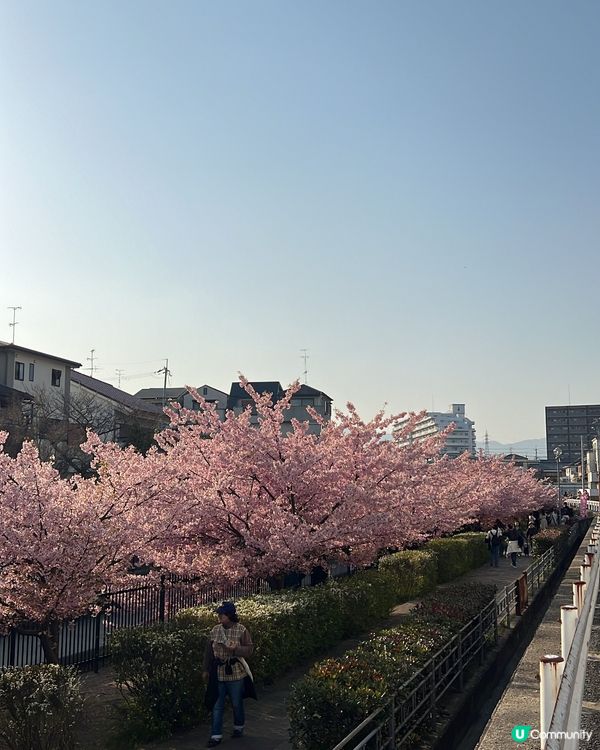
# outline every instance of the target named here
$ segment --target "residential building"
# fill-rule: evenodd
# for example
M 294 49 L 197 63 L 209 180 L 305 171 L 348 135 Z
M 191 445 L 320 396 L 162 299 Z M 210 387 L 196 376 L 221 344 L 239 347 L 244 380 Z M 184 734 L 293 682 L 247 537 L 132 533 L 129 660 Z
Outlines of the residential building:
M 551 461 L 554 457 L 554 449 L 561 448 L 560 463 L 564 465 L 569 464 L 581 459 L 582 440 L 584 452 L 592 448 L 592 439 L 600 433 L 600 405 L 577 405 L 575 406 L 549 406 L 545 407 L 546 427 L 547 457 Z
M 138 391 L 135 395 L 135 397 L 147 403 L 162 407 L 170 402 L 175 402 L 179 404 L 183 407 L 194 411 L 198 410 L 199 406 L 198 402 L 193 398 L 185 387 L 175 387 L 173 388 L 148 388 Z M 215 404 L 216 410 L 222 421 L 225 417 L 227 407 L 228 395 L 225 393 L 211 386 L 205 384 L 195 389 L 199 394 L 208 403 Z
M 319 434 L 321 429 L 319 424 L 312 415 L 308 412 L 307 407 L 311 407 L 316 413 L 328 421 L 331 417 L 331 409 L 332 399 L 322 391 L 303 384 L 291 399 L 289 408 L 285 411 L 285 420 L 281 427 L 284 434 L 293 431 L 292 420 L 296 419 L 300 421 L 309 423 L 308 431 L 313 434 Z M 252 406 L 254 402 L 239 382 L 232 382 L 227 404 L 227 408 L 239 414 L 248 406 Z M 250 382 L 253 389 L 260 395 L 270 393 L 274 404 L 286 394 L 279 381 Z M 259 421 L 254 414 L 253 421 Z
M 123 445 L 137 445 L 140 435 L 144 444 L 151 442 L 155 431 L 168 422 L 161 407 L 140 399 L 109 384 L 80 372 L 74 371 L 71 376 L 70 422 L 85 428 L 90 427 L 105 441 L 117 442 Z
M 417 423 L 410 436 L 405 440 L 405 444 L 413 442 L 421 442 L 453 425 L 455 430 L 447 437 L 441 452 L 455 459 L 466 452 L 473 457 L 476 455 L 476 438 L 474 422 L 466 417 L 465 410 L 465 404 L 452 404 L 447 412 L 427 412 L 426 416 Z M 408 422 L 411 417 L 407 416 L 397 423 L 395 431 L 401 430 Z
M 6 342 L 0 342 L 0 385 L 26 395 L 33 396 L 46 392 L 53 397 L 59 397 L 64 406 L 66 413 L 70 395 L 71 375 L 73 368 L 82 367 L 80 363 Z

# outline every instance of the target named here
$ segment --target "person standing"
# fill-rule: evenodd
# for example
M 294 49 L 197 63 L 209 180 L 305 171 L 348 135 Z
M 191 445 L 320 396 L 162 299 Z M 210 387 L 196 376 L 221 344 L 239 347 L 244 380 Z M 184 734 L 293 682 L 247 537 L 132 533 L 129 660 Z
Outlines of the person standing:
M 507 556 L 510 555 L 511 559 L 511 563 L 513 567 L 517 566 L 516 562 L 517 556 L 521 548 L 519 541 L 520 532 L 511 524 L 509 524 L 506 534 L 507 539 L 508 539 Z
M 499 525 L 499 521 L 496 521 L 493 527 L 486 533 L 486 541 L 490 550 L 490 566 L 497 567 L 502 543 L 502 531 Z
M 225 699 L 228 694 L 232 704 L 234 721 L 232 738 L 242 738 L 245 721 L 243 701 L 245 694 L 245 678 L 249 674 L 245 660 L 253 652 L 253 643 L 248 629 L 239 622 L 234 602 L 224 602 L 216 611 L 219 619 L 219 624 L 212 628 L 207 645 L 204 658 L 204 676 L 208 683 L 206 703 L 208 709 L 212 708 L 212 718 L 211 735 L 206 747 L 215 747 L 221 743 Z

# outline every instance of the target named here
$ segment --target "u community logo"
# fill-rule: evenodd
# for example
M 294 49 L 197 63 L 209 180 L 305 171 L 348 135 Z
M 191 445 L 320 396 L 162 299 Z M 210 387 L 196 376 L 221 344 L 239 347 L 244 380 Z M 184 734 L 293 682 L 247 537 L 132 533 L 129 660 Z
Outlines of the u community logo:
M 524 742 L 528 739 L 531 730 L 531 726 L 525 725 L 515 725 L 512 730 L 512 737 L 515 742 L 520 743 Z

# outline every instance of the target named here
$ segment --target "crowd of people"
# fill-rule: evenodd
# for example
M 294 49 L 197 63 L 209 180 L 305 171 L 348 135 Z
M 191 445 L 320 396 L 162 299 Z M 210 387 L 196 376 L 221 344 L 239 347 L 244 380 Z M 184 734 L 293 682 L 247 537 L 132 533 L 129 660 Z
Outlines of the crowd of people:
M 490 551 L 490 566 L 498 567 L 500 557 L 510 558 L 512 567 L 517 567 L 517 557 L 521 554 L 527 557 L 531 554 L 533 537 L 539 532 L 552 527 L 557 527 L 571 523 L 574 512 L 566 500 L 561 508 L 542 509 L 529 514 L 527 521 L 514 519 L 512 523 L 505 524 L 498 518 L 486 535 L 486 542 Z

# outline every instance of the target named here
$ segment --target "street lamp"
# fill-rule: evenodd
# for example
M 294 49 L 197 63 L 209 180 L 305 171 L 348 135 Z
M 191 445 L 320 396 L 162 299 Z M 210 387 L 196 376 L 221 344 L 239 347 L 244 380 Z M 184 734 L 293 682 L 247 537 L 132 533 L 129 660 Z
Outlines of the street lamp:
M 562 448 L 558 445 L 553 451 L 556 460 L 557 468 L 557 476 L 558 498 L 558 507 L 560 507 L 561 496 L 560 495 L 560 458 L 562 454 Z

